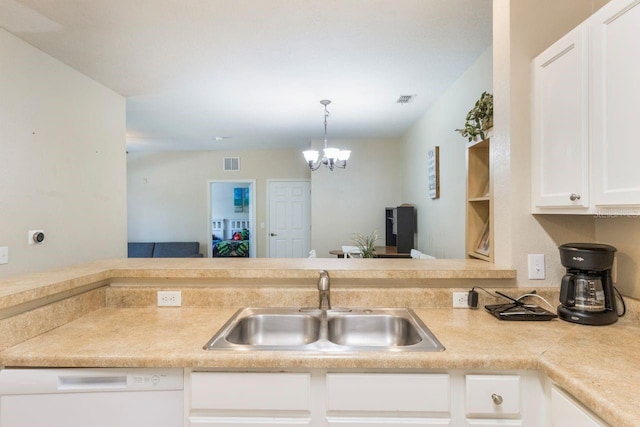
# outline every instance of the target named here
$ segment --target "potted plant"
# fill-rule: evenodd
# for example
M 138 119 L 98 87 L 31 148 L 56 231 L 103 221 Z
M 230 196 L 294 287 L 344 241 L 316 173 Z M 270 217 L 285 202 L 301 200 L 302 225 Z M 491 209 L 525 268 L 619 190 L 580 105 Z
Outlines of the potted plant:
M 469 142 L 471 142 L 479 136 L 480 140 L 486 139 L 486 132 L 493 127 L 493 95 L 487 92 L 483 92 L 473 108 L 467 113 L 465 125 L 463 129 L 456 129 L 462 136 L 467 137 Z
M 378 239 L 378 235 L 377 230 L 368 235 L 364 235 L 356 232 L 353 241 L 356 247 L 357 246 L 361 254 L 362 258 L 374 258 L 374 251 L 375 243 Z

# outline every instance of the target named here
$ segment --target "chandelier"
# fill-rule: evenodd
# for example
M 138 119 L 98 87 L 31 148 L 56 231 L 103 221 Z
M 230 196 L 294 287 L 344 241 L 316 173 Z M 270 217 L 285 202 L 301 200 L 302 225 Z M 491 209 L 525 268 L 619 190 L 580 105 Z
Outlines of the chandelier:
M 331 170 L 335 168 L 345 168 L 351 152 L 350 150 L 343 150 L 336 148 L 328 147 L 327 132 L 327 118 L 329 114 L 327 107 L 331 102 L 330 100 L 321 100 L 320 102 L 324 107 L 324 145 L 323 154 L 321 158 L 318 150 L 307 150 L 302 153 L 312 172 L 316 170 L 323 164 Z

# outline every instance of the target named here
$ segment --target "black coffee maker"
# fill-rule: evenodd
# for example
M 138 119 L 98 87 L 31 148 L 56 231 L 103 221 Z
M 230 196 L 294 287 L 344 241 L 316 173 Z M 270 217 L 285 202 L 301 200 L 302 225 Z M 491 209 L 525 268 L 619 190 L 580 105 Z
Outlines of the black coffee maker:
M 560 292 L 560 305 L 557 310 L 559 318 L 571 322 L 589 325 L 605 325 L 615 323 L 618 317 L 614 292 L 614 286 L 611 273 L 616 248 L 612 246 L 603 244 L 570 243 L 559 246 L 561 263 L 568 270 L 562 280 Z

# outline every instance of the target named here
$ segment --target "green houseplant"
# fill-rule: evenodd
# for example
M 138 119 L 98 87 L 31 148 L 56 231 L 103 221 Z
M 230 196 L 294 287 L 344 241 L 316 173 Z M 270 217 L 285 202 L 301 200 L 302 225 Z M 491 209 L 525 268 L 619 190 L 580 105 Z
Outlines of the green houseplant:
M 493 127 L 493 95 L 484 91 L 471 110 L 467 114 L 464 128 L 455 130 L 467 138 L 469 142 L 473 141 L 478 135 L 481 140 L 486 139 L 486 132 Z
M 353 241 L 356 247 L 357 246 L 361 253 L 362 258 L 374 258 L 374 247 L 375 243 L 378 239 L 378 235 L 377 230 L 368 235 L 364 235 L 360 233 L 356 233 Z

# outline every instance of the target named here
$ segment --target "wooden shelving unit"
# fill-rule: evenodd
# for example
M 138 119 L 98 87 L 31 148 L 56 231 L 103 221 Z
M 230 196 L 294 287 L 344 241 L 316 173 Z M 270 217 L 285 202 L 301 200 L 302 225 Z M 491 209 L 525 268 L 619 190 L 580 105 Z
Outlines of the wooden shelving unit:
M 490 138 L 477 142 L 473 141 L 467 144 L 466 157 L 467 175 L 466 214 L 466 251 L 467 257 L 493 262 L 493 235 L 491 191 L 490 144 Z

